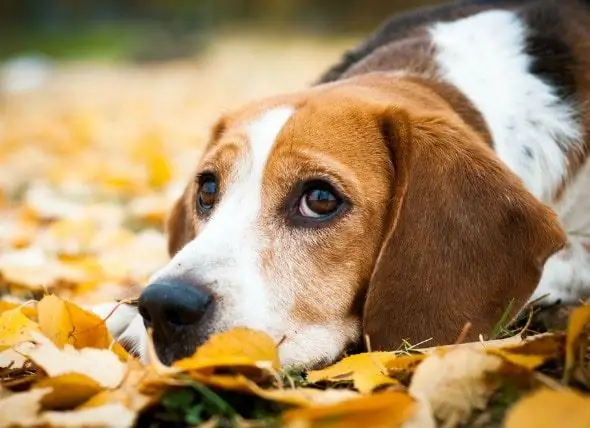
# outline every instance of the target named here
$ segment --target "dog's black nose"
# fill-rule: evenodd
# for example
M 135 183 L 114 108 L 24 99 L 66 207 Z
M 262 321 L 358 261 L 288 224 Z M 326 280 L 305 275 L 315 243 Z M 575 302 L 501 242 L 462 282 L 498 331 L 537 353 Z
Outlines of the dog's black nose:
M 165 333 L 172 332 L 180 327 L 192 325 L 199 323 L 212 299 L 210 294 L 200 289 L 182 284 L 176 284 L 156 283 L 149 286 L 144 290 L 139 299 L 139 311 L 142 316 L 147 327 L 153 327 L 156 332 Z

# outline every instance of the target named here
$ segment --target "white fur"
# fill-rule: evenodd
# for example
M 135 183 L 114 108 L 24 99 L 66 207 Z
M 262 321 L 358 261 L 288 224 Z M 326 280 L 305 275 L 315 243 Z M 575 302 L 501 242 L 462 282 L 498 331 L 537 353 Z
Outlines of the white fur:
M 261 241 L 262 235 L 257 228 L 260 215 L 263 172 L 277 135 L 294 112 L 291 106 L 271 109 L 245 127 L 245 131 L 249 141 L 250 148 L 235 165 L 231 176 L 226 179 L 226 188 L 222 189 L 223 195 L 208 221 L 199 230 L 196 238 L 185 246 L 168 264 L 151 279 L 150 283 L 181 281 L 206 285 L 222 300 L 214 320 L 216 329 L 225 329 L 235 326 L 246 326 L 266 331 L 279 339 L 284 328 L 278 308 L 274 307 L 273 289 L 261 274 L 260 252 L 271 243 Z
M 527 26 L 514 12 L 494 10 L 481 13 L 450 23 L 439 23 L 433 26 L 430 31 L 436 51 L 436 61 L 443 78 L 457 87 L 483 115 L 493 138 L 494 149 L 502 161 L 523 180 L 528 189 L 543 202 L 550 202 L 566 173 L 567 161 L 564 152 L 559 145 L 578 149 L 581 143 L 579 126 L 574 119 L 573 109 L 566 103 L 561 101 L 553 88 L 527 70 L 532 61 L 525 51 Z M 527 150 L 534 156 L 532 160 L 527 154 Z
M 579 171 L 575 178 L 568 184 L 560 201 L 554 208 L 557 213 L 568 236 L 568 244 L 564 249 L 553 256 L 546 263 L 540 283 L 533 296 L 534 299 L 547 295 L 545 302 L 553 302 L 557 300 L 568 303 L 575 303 L 581 299 L 590 298 L 590 162 L 587 161 L 586 165 Z

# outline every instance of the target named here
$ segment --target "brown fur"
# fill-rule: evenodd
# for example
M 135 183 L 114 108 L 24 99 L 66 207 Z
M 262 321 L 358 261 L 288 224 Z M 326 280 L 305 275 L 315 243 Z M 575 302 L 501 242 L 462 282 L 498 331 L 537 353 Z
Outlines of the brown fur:
M 222 177 L 237 154 L 227 154 L 244 149 L 240 129 L 264 109 L 282 105 L 297 106 L 297 111 L 278 136 L 264 174 L 260 232 L 275 242 L 271 250 L 263 253 L 263 269 L 296 295 L 292 318 L 298 325 L 333 324 L 358 319 L 375 349 L 395 349 L 405 337 L 415 342 L 432 336 L 437 344 L 452 342 L 466 322 L 472 322 L 471 336 L 488 332 L 513 299 L 517 311 L 535 289 L 545 260 L 566 242 L 554 214 L 524 189 L 522 183 L 497 160 L 487 141 L 488 134 L 464 119 L 472 115 L 456 112 L 457 101 L 448 102 L 445 91 L 417 79 L 375 73 L 256 103 L 225 117 L 223 134 L 216 133 L 201 162 L 219 169 Z M 310 172 L 329 176 L 341 186 L 352 203 L 352 211 L 320 230 L 292 229 L 278 213 L 291 184 L 305 179 Z M 190 185 L 172 213 L 169 224 L 171 254 L 190 239 L 199 227 L 193 224 L 194 186 Z

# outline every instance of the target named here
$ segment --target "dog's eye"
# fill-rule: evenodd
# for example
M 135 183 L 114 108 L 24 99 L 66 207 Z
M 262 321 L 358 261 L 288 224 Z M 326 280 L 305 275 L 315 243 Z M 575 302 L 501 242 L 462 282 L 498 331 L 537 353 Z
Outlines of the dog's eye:
M 217 199 L 218 186 L 217 179 L 212 175 L 205 175 L 200 177 L 199 182 L 199 188 L 197 196 L 197 204 L 199 211 L 206 212 L 212 209 Z
M 342 203 L 342 200 L 338 197 L 336 192 L 328 185 L 323 183 L 320 185 L 313 185 L 306 190 L 301 197 L 298 209 L 301 216 L 310 218 L 319 219 L 327 217 L 334 213 Z

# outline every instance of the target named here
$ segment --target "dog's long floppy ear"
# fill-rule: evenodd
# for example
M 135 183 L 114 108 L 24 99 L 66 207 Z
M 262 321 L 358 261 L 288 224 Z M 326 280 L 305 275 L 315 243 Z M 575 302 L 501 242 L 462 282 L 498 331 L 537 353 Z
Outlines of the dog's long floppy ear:
M 520 180 L 498 161 L 489 147 L 478 141 L 476 136 L 442 119 L 434 117 L 410 120 L 405 112 L 395 108 L 387 108 L 381 119 L 381 126 L 392 157 L 393 173 L 393 198 L 389 223 L 367 292 L 363 317 L 364 333 L 368 335 L 374 349 L 392 350 L 398 347 L 404 338 L 414 342 L 432 338 L 432 344 L 454 343 L 465 323 L 472 323 L 469 338 L 489 333 L 508 306 L 512 306 L 512 315 L 525 304 L 537 285 L 546 259 L 564 245 L 565 237 L 554 213 L 526 190 Z
M 168 251 L 171 258 L 174 255 L 195 237 L 195 229 L 192 217 L 192 200 L 191 193 L 194 189 L 193 183 L 189 183 L 183 193 L 175 203 L 170 213 L 167 218 L 166 225 L 166 229 L 168 237 Z

